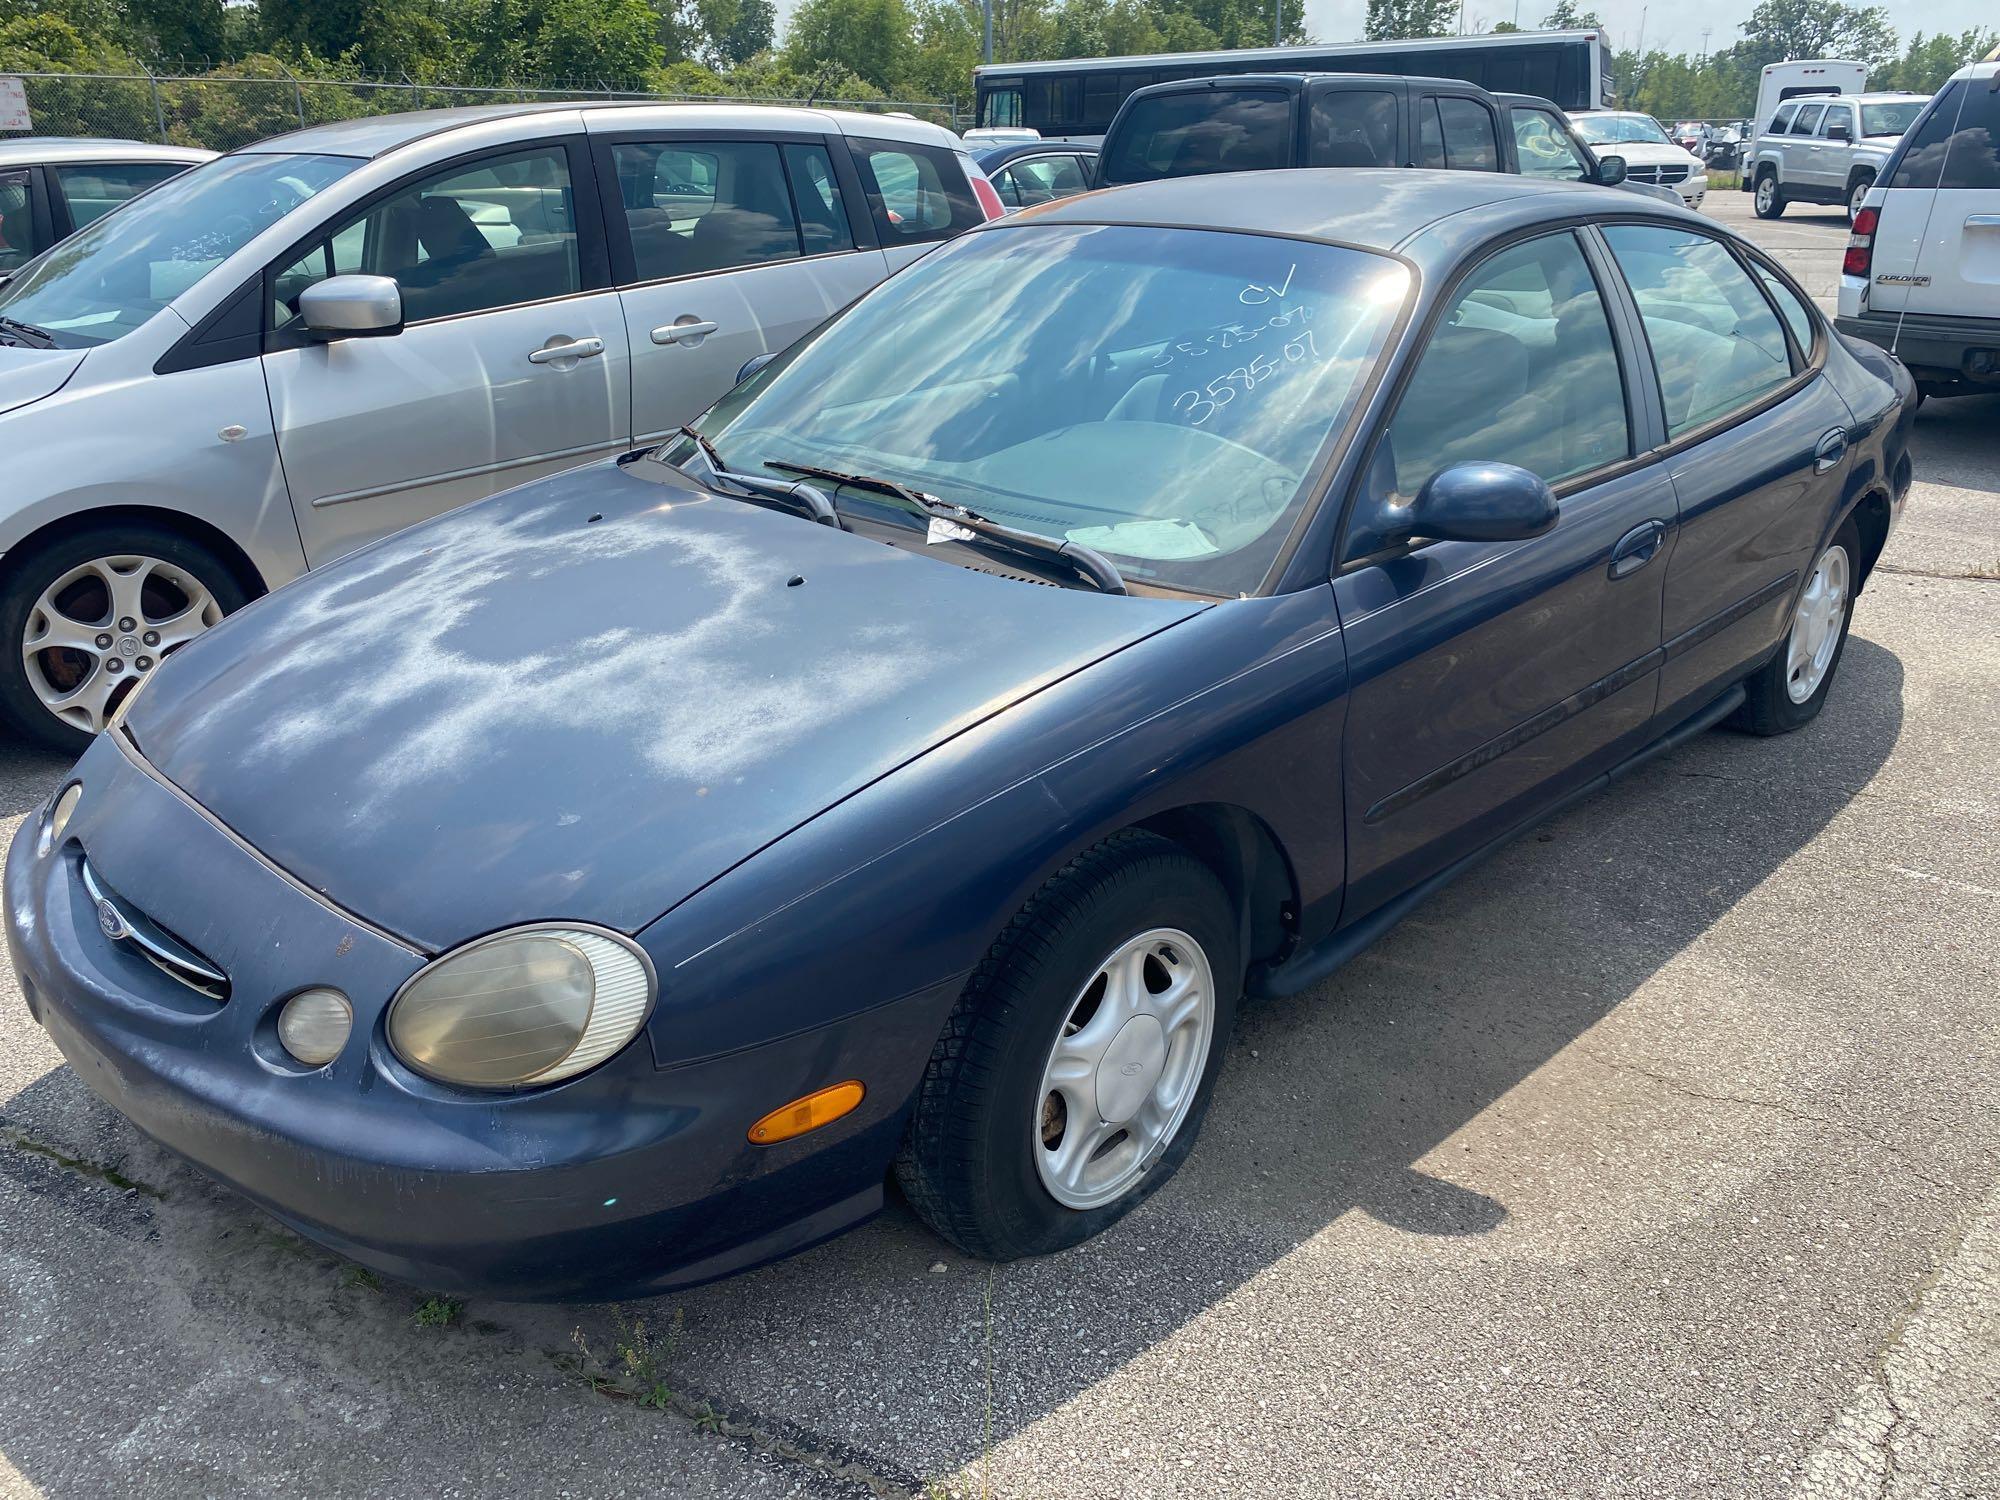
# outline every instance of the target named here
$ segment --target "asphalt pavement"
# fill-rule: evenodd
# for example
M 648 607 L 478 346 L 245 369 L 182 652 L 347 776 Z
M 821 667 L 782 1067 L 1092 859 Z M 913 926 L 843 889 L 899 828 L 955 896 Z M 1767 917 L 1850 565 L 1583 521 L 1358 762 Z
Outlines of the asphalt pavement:
M 1327 985 L 1244 1016 L 1199 1147 L 1176 1181 L 1106 1237 L 1060 1256 L 993 1269 L 945 1249 L 896 1204 L 869 1227 L 791 1261 L 670 1299 L 615 1308 L 456 1304 L 370 1276 L 308 1245 L 150 1144 L 90 1097 L 6 986 L 0 997 L 0 1495 L 844 1496 L 1605 1495 L 1991 1496 L 2000 1493 L 2000 930 L 2000 396 L 1931 402 L 1919 416 L 1916 494 L 1858 608 L 1840 677 L 1818 722 L 1778 741 L 1711 732 L 1550 823 L 1447 891 Z M 1796 208 L 1773 226 L 1750 220 L 1747 196 L 1718 193 L 1708 209 L 1769 245 L 1829 307 L 1846 226 L 1835 212 Z M 61 761 L 0 744 L 5 834 L 54 787 Z

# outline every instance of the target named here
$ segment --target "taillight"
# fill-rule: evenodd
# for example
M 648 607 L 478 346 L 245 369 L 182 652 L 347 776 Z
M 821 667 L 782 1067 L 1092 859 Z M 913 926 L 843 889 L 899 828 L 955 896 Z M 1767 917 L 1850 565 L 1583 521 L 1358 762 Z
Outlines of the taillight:
M 995 188 L 987 177 L 981 172 L 975 170 L 969 174 L 974 194 L 987 221 L 1004 217 L 1004 208 Z
M 1879 219 L 1879 208 L 1868 206 L 1858 211 L 1853 218 L 1850 237 L 1843 257 L 1842 270 L 1844 275 L 1866 279 L 1870 276 L 1872 260 L 1872 243 Z

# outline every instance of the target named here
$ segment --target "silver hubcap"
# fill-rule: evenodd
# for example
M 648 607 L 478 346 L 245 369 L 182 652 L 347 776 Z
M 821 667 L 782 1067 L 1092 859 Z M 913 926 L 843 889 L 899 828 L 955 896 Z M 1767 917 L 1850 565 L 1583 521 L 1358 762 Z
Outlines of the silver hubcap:
M 1796 609 L 1787 649 L 1787 691 L 1793 703 L 1804 704 L 1819 690 L 1840 642 L 1849 588 L 1849 561 L 1845 548 L 1835 545 L 1822 553 Z
M 1767 176 L 1759 181 L 1756 192 L 1756 198 L 1757 206 L 1761 209 L 1769 209 L 1775 196 L 1774 180 Z
M 1130 938 L 1103 961 L 1076 996 L 1045 1066 L 1034 1124 L 1033 1148 L 1042 1184 L 1057 1201 L 1074 1210 L 1092 1209 L 1113 1201 L 1132 1188 L 1169 1147 L 1184 1121 L 1207 1063 L 1214 1030 L 1214 978 L 1204 951 L 1186 932 L 1159 927 Z
M 90 733 L 102 729 L 119 701 L 169 653 L 222 619 L 222 611 L 209 588 L 183 568 L 141 554 L 92 559 L 60 576 L 44 590 L 29 613 L 21 648 L 27 680 L 46 708 L 64 722 Z
M 1850 218 L 1858 215 L 1862 208 L 1869 186 L 1867 182 L 1857 183 L 1851 194 L 1850 205 Z

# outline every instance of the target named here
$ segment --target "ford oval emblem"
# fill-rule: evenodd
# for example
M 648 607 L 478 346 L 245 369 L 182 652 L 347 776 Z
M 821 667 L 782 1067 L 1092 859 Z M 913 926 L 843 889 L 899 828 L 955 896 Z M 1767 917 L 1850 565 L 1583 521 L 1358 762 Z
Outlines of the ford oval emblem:
M 107 899 L 100 898 L 96 904 L 97 916 L 100 927 L 105 936 L 114 941 L 122 940 L 130 936 L 130 928 L 117 908 Z
M 1121 1076 L 1130 1077 L 1138 1075 L 1142 1071 L 1143 1065 L 1138 1062 L 1131 1062 L 1122 1066 L 1120 1070 Z

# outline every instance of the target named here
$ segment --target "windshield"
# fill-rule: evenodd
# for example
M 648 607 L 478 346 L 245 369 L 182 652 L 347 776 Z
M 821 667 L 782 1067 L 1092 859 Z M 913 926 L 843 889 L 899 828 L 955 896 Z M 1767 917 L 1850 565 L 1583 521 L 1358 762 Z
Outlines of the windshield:
M 1150 227 L 1015 225 L 965 236 L 891 279 L 818 335 L 724 398 L 700 422 L 730 468 L 754 473 L 774 459 L 896 480 L 1015 527 L 1084 544 L 1110 557 L 1127 578 L 1227 596 L 1259 588 L 1304 505 L 1319 458 L 1345 420 L 1411 286 L 1402 263 L 1353 249 L 1239 233 Z
M 1572 117 L 1579 134 L 1590 144 L 1639 143 L 1671 144 L 1662 127 L 1650 117 L 1635 115 L 1585 115 Z
M 103 217 L 35 261 L 0 292 L 0 315 L 47 331 L 59 347 L 80 348 L 107 343 L 143 325 L 243 244 L 291 210 L 362 164 L 355 158 L 299 155 L 243 154 L 223 157 L 182 174 Z
M 1902 136 L 1921 113 L 1928 100 L 1920 97 L 1891 103 L 1861 105 L 1861 127 L 1864 136 Z

